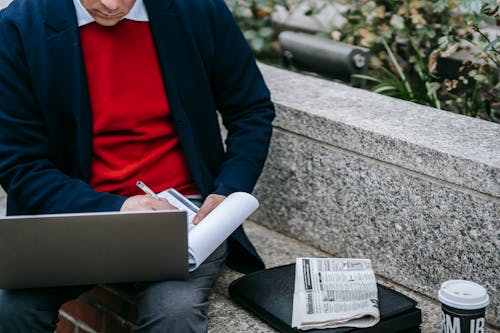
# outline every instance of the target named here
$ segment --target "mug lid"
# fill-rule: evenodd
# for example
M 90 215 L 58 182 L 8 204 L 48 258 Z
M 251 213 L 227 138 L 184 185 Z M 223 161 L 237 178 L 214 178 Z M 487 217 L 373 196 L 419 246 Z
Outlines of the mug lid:
M 442 284 L 438 294 L 438 297 L 441 302 L 446 305 L 452 307 L 465 310 L 471 310 L 485 308 L 489 303 L 489 297 L 485 288 L 475 282 L 464 280 L 449 280 Z

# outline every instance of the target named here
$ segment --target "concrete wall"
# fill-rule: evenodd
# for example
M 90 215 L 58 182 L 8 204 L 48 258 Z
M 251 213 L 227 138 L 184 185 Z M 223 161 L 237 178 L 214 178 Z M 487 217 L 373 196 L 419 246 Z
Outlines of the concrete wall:
M 498 326 L 500 259 L 499 252 L 500 196 L 500 125 L 430 108 L 267 66 L 261 67 L 277 108 L 274 136 L 268 160 L 255 192 L 261 203 L 254 220 L 280 232 L 317 247 L 335 256 L 362 257 L 371 258 L 379 274 L 435 298 L 441 282 L 450 279 L 470 279 L 485 286 L 491 298 L 487 316 L 490 323 Z

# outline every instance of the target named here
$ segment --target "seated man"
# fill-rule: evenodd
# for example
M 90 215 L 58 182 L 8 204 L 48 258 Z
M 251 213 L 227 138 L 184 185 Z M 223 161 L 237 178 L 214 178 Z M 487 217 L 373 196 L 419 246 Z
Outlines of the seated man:
M 251 192 L 259 176 L 268 151 L 274 113 L 269 94 L 251 52 L 223 0 L 15 0 L 0 13 L 0 183 L 8 195 L 7 211 L 8 215 L 27 214 L 170 209 L 170 203 L 141 194 L 135 183 L 140 178 L 156 192 L 172 187 L 185 195 L 204 200 L 194 222 L 199 222 L 229 194 L 236 191 Z M 207 329 L 208 296 L 225 258 L 230 266 L 245 272 L 263 268 L 263 263 L 240 227 L 228 240 L 228 257 L 224 243 L 187 280 L 140 284 L 137 288 L 138 318 L 134 332 L 201 332 Z M 0 290 L 0 332 L 54 332 L 57 322 L 58 310 L 61 304 L 79 295 L 91 287 L 63 287 L 23 290 Z M 220 134 L 217 110 L 228 132 L 225 150 Z

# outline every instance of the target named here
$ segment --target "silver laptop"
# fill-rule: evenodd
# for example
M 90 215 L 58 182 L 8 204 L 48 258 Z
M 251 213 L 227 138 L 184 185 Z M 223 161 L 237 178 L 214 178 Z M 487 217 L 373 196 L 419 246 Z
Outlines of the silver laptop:
M 12 216 L 0 218 L 0 289 L 6 289 L 110 283 L 183 279 L 188 278 L 187 237 L 186 212 L 182 211 L 119 212 L 46 215 Z

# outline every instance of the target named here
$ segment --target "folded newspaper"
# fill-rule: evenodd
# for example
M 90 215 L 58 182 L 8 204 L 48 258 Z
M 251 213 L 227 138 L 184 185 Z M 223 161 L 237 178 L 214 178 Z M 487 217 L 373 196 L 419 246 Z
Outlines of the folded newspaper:
M 258 200 L 250 194 L 243 192 L 236 192 L 231 194 L 199 223 L 195 226 L 192 222 L 199 208 L 192 203 L 176 190 L 172 188 L 164 191 L 158 194 L 159 197 L 167 199 L 172 205 L 187 212 L 188 244 L 188 249 L 189 271 L 194 271 L 210 254 L 246 220 L 259 206 Z
M 292 326 L 302 330 L 344 327 L 356 327 L 360 328 L 369 327 L 377 324 L 380 318 L 376 280 L 370 259 L 326 258 L 297 258 L 296 263 L 294 298 L 293 303 Z

